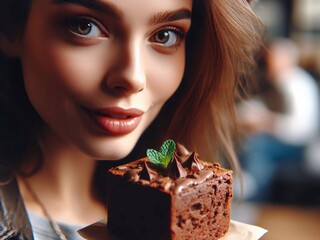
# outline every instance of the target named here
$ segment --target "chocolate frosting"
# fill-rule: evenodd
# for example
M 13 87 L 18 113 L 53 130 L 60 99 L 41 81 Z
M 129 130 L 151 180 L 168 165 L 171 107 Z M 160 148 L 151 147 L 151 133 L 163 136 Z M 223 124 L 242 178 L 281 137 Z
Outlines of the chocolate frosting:
M 176 192 L 180 192 L 184 189 L 191 185 L 194 185 L 199 184 L 203 182 L 207 179 L 213 177 L 214 175 L 213 171 L 209 170 L 203 170 L 198 174 L 194 174 L 193 173 L 192 178 L 181 178 L 176 180 L 175 182 L 176 186 L 175 190 Z
M 162 168 L 152 164 L 147 158 L 139 163 L 136 169 L 130 169 L 125 173 L 124 177 L 128 179 L 129 181 L 138 182 L 141 184 L 149 184 L 153 186 L 157 186 L 161 189 L 167 191 L 171 190 L 179 192 L 191 185 L 196 185 L 201 183 L 214 176 L 216 174 L 210 169 L 206 169 L 204 162 L 200 160 L 198 154 L 195 152 L 189 152 L 182 144 L 177 144 L 176 150 L 173 155 L 173 157 L 167 168 Z
M 124 176 L 127 180 L 135 182 L 139 180 L 139 170 L 137 169 L 131 169 L 127 171 Z
M 192 171 L 197 172 L 203 169 L 204 167 L 204 166 L 201 162 L 198 157 L 198 153 L 197 155 L 194 151 L 188 158 L 187 160 L 183 162 L 182 166 L 187 168 L 191 170 Z
M 150 181 L 154 180 L 154 179 L 158 178 L 158 174 L 159 175 L 157 171 L 148 166 L 148 163 L 145 161 L 144 160 L 143 168 L 141 172 L 140 173 L 140 178 L 143 179 Z
M 181 158 L 184 158 L 185 159 L 189 157 L 191 153 L 181 144 L 177 143 L 176 145 L 176 149 L 175 154 Z
M 182 178 L 182 177 L 186 177 L 188 173 L 187 172 L 178 160 L 177 156 L 175 155 L 174 155 L 172 160 L 168 167 L 168 176 L 173 179 Z

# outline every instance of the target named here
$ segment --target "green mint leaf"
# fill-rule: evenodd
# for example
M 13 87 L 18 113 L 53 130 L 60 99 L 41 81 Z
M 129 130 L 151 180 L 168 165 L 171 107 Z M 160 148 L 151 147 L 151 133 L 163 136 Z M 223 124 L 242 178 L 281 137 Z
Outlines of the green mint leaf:
M 153 149 L 148 149 L 146 153 L 150 161 L 151 162 L 155 165 L 163 168 L 167 168 L 172 158 L 174 152 L 176 148 L 175 142 L 172 140 L 166 140 L 162 146 L 161 145 L 160 152 L 159 152 Z
M 166 168 L 169 164 L 172 158 L 174 152 L 176 148 L 175 142 L 172 140 L 166 140 L 161 147 L 160 151 L 161 153 L 164 157 L 162 160 L 163 163 Z
M 172 154 L 171 156 L 167 156 L 163 158 L 162 162 L 165 168 L 167 168 L 172 159 Z
M 148 159 L 149 157 L 150 162 L 157 166 L 161 167 L 165 167 L 164 166 L 162 162 L 162 158 L 163 158 L 162 154 L 157 151 L 153 149 L 147 149 L 147 152 L 146 152 Z

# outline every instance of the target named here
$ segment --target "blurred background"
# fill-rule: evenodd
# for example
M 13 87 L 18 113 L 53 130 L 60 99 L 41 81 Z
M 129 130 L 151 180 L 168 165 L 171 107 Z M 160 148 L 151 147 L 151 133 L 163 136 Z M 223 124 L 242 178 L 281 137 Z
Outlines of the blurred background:
M 266 46 L 257 59 L 259 70 L 255 77 L 256 86 L 249 97 L 238 104 L 237 109 L 239 119 L 242 125 L 242 135 L 238 150 L 238 155 L 243 171 L 243 190 L 237 180 L 235 186 L 235 197 L 232 209 L 232 219 L 261 226 L 270 231 L 261 239 L 266 240 L 313 240 L 320 239 L 320 0 L 258 0 L 254 5 L 254 10 L 266 27 Z

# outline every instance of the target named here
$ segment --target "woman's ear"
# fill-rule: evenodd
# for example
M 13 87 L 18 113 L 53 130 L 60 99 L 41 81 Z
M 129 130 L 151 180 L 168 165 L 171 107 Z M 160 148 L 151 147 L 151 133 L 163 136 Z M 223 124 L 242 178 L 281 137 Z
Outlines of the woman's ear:
M 16 58 L 19 57 L 20 49 L 20 42 L 17 38 L 13 39 L 8 38 L 5 36 L 1 36 L 0 34 L 0 51 L 6 55 L 7 56 L 12 58 Z

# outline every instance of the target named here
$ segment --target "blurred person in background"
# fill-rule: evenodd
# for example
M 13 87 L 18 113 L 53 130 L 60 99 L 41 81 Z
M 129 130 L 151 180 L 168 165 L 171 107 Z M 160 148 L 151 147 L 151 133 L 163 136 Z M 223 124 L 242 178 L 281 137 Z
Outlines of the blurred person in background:
M 276 39 L 270 43 L 265 55 L 265 77 L 274 88 L 278 92 L 282 95 L 284 110 L 280 112 L 273 111 L 268 108 L 263 100 L 255 99 L 246 101 L 239 106 L 239 119 L 248 134 L 241 146 L 239 156 L 244 172 L 250 175 L 253 179 L 255 183 L 255 191 L 250 191 L 252 196 L 244 196 L 249 200 L 259 202 L 270 202 L 272 194 L 272 185 L 275 177 L 280 168 L 285 165 L 299 165 L 303 163 L 305 147 L 314 140 L 318 134 L 319 122 L 319 90 L 315 79 L 306 71 L 299 66 L 299 50 L 296 44 L 292 41 L 288 39 Z M 283 104 L 276 102 L 272 105 Z

